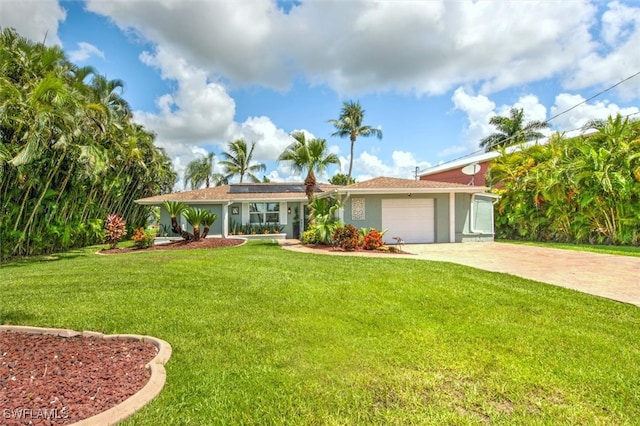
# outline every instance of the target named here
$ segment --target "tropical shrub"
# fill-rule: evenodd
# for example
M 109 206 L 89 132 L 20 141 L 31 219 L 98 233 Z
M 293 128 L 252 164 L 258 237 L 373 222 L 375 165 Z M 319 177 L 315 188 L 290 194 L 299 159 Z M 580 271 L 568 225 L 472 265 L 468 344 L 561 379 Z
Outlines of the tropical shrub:
M 152 246 L 154 242 L 156 233 L 157 233 L 155 229 L 147 229 L 140 227 L 135 229 L 132 238 L 135 247 L 138 248 L 144 249 Z
M 358 246 L 359 236 L 359 232 L 357 228 L 350 224 L 348 224 L 343 226 L 339 227 L 334 231 L 333 238 L 333 243 L 344 250 L 349 251 L 354 251 Z
M 217 219 L 217 215 L 206 210 L 199 208 L 188 207 L 184 203 L 175 201 L 163 201 L 163 208 L 169 213 L 171 220 L 171 228 L 174 233 L 179 235 L 184 239 L 188 241 L 192 240 L 196 241 L 207 236 L 211 226 Z M 193 228 L 194 232 L 190 233 L 178 224 L 178 218 L 181 214 Z M 201 225 L 203 229 L 201 233 Z
M 60 46 L 46 46 L 21 36 L 12 29 L 5 28 L 0 31 L 0 173 L 0 260 L 15 257 L 52 253 L 102 242 L 101 232 L 96 232 L 95 224 L 112 212 L 118 212 L 130 227 L 144 226 L 149 215 L 149 207 L 136 204 L 134 200 L 171 191 L 177 178 L 169 159 L 154 143 L 154 135 L 133 121 L 130 107 L 121 95 L 124 81 L 109 80 L 92 68 L 77 66 L 69 61 Z
M 317 234 L 316 229 L 314 226 L 310 226 L 309 229 L 305 230 L 302 234 L 300 238 L 302 244 L 319 244 L 320 242 Z
M 310 229 L 313 229 L 315 234 L 316 244 L 325 244 L 330 245 L 333 241 L 333 235 L 336 229 L 341 226 L 341 223 L 336 216 L 336 212 L 340 207 L 338 200 L 333 200 L 322 198 L 314 198 L 311 203 L 310 208 L 311 212 Z
M 382 238 L 384 233 L 372 228 L 370 229 L 363 228 L 360 232 L 361 236 L 360 240 L 363 248 L 366 250 L 376 250 L 384 245 Z
M 126 226 L 126 221 L 121 217 L 115 214 L 111 214 L 107 216 L 105 223 L 104 242 L 109 244 L 110 248 L 116 248 L 118 242 L 122 240 L 127 233 Z
M 640 245 L 640 121 L 632 121 L 618 116 L 604 121 L 594 121 L 585 126 L 597 132 L 572 138 L 561 135 L 553 135 L 546 145 L 537 145 L 498 157 L 491 165 L 488 177 L 490 183 L 499 187 L 496 191 L 501 197 L 496 206 L 495 226 L 497 238 L 601 244 Z

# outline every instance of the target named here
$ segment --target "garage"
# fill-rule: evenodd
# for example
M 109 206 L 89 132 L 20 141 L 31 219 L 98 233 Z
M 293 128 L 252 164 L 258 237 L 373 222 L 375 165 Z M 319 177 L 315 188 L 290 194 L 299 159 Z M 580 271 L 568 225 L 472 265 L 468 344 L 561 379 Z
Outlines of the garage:
M 432 243 L 435 241 L 434 220 L 434 198 L 395 199 L 382 199 L 382 218 L 382 229 L 386 229 L 385 240 L 389 243 L 395 242 L 393 237 L 401 237 L 405 243 Z

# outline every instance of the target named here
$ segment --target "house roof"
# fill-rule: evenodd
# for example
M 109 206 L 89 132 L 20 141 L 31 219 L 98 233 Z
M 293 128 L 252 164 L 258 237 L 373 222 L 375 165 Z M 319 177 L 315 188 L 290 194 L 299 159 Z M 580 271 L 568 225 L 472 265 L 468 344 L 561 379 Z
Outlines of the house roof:
M 380 194 L 401 193 L 411 192 L 416 193 L 446 193 L 450 192 L 473 193 L 484 192 L 490 188 L 482 186 L 473 186 L 455 183 L 451 183 L 423 180 L 417 180 L 387 177 L 378 177 L 373 179 L 346 186 L 341 186 L 333 189 L 333 193 L 347 193 L 351 194 L 366 193 L 376 193 Z
M 296 183 L 244 183 L 219 186 L 215 187 L 174 193 L 155 196 L 136 200 L 136 203 L 144 205 L 159 205 L 164 201 L 178 201 L 187 202 L 193 204 L 222 204 L 230 202 L 261 201 L 307 201 L 304 184 Z M 325 184 L 317 184 L 315 190 L 317 194 L 327 193 L 337 186 Z
M 296 183 L 258 183 L 256 184 L 234 184 L 202 189 L 155 196 L 136 200 L 136 203 L 144 205 L 159 205 L 164 201 L 180 201 L 192 204 L 221 204 L 235 202 L 286 201 L 308 201 L 304 189 L 304 184 Z M 316 185 L 315 194 L 319 197 L 326 197 L 335 194 L 386 194 L 411 192 L 416 193 L 447 193 L 451 192 L 468 193 L 477 193 L 487 191 L 487 187 L 423 180 L 417 180 L 386 177 L 379 177 L 347 186 L 323 184 Z

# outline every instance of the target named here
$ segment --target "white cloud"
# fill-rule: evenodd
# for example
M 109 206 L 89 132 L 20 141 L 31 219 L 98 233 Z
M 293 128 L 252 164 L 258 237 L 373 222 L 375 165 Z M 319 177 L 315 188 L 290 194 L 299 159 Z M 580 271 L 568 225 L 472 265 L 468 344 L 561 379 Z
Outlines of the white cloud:
M 496 131 L 495 127 L 488 123 L 492 116 L 509 116 L 511 108 L 524 109 L 524 122 L 535 121 L 547 121 L 547 109 L 535 95 L 528 94 L 521 96 L 513 105 L 502 105 L 496 108 L 496 104 L 484 95 L 473 96 L 467 93 L 464 88 L 460 87 L 454 91 L 452 98 L 455 108 L 460 110 L 467 114 L 467 124 L 463 131 L 465 146 L 453 146 L 439 153 L 442 157 L 453 154 L 475 152 L 480 150 L 479 146 L 480 140 Z M 545 129 L 540 132 L 551 135 L 551 130 Z
M 571 89 L 581 89 L 592 86 L 597 86 L 606 88 L 619 82 L 640 70 L 640 56 L 637 52 L 640 41 L 640 7 L 636 2 L 633 7 L 618 1 L 614 1 L 608 4 L 608 8 L 601 18 L 601 34 L 603 41 L 598 47 L 578 59 L 577 70 L 567 79 L 566 88 Z M 616 92 L 621 98 L 629 100 L 640 97 L 640 77 L 636 76 L 619 87 Z
M 588 2 L 452 2 L 440 1 L 418 2 L 374 2 L 366 0 L 343 2 L 306 1 L 295 5 L 287 14 L 278 8 L 275 1 L 255 0 L 248 2 L 187 2 L 160 0 L 152 3 L 123 0 L 105 1 L 91 0 L 86 3 L 88 9 L 112 18 L 122 29 L 133 29 L 147 39 L 172 52 L 178 52 L 192 64 L 228 79 L 232 84 L 257 84 L 281 89 L 290 87 L 293 78 L 303 75 L 312 83 L 327 84 L 341 93 L 396 90 L 406 92 L 439 94 L 466 82 L 480 83 L 484 94 L 534 81 L 557 76 L 574 74 L 578 62 L 598 49 L 589 32 L 595 23 L 597 9 Z M 620 39 L 623 32 L 610 30 L 611 38 Z
M 60 5 L 57 0 L 38 0 L 37 2 L 22 0 L 2 0 L 0 3 L 0 27 L 5 28 L 15 28 L 19 34 L 36 42 L 44 42 L 48 45 L 62 45 L 58 35 L 58 24 L 66 19 L 66 12 Z
M 233 140 L 240 139 L 244 139 L 247 144 L 256 143 L 253 157 L 257 160 L 262 162 L 267 161 L 276 161 L 280 154 L 293 142 L 293 138 L 286 132 L 282 129 L 276 127 L 274 123 L 265 115 L 260 117 L 251 117 L 241 124 L 235 126 L 231 133 Z
M 83 42 L 78 42 L 78 50 L 68 51 L 68 58 L 73 62 L 80 62 L 85 60 L 93 56 L 104 58 L 104 52 L 103 52 L 95 46 L 89 43 Z
M 605 119 L 610 116 L 614 116 L 619 113 L 623 116 L 640 113 L 639 107 L 632 107 L 622 108 L 617 105 L 606 100 L 590 103 L 581 103 L 586 100 L 580 95 L 563 93 L 556 96 L 554 105 L 550 109 L 551 115 L 557 114 L 572 108 L 574 108 L 551 121 L 557 130 L 566 132 L 570 136 L 580 133 L 580 129 L 589 121 L 595 119 Z
M 206 72 L 189 64 L 183 58 L 174 55 L 159 47 L 155 55 L 146 52 L 141 55 L 141 60 L 148 65 L 159 68 L 163 78 L 177 80 L 177 89 L 172 93 L 161 96 L 156 102 L 160 111 L 156 113 L 138 111 L 134 113 L 136 120 L 154 131 L 158 134 L 158 140 L 166 144 L 170 141 L 177 143 L 191 143 L 195 144 L 216 143 L 227 140 L 231 133 L 234 124 L 233 120 L 235 113 L 235 103 L 221 84 L 210 81 Z
M 431 163 L 424 161 L 420 161 L 415 158 L 414 154 L 409 152 L 395 150 L 392 154 L 392 165 L 385 164 L 380 158 L 366 151 L 354 160 L 354 165 L 352 174 L 358 182 L 380 176 L 406 178 L 411 179 L 415 178 L 416 166 L 420 170 L 431 166 Z M 345 159 L 346 169 L 348 169 L 348 159 Z
M 496 106 L 494 102 L 484 95 L 479 95 L 475 96 L 468 94 L 464 88 L 460 87 L 454 91 L 452 98 L 455 108 L 462 111 L 467 114 L 467 124 L 463 131 L 463 135 L 465 143 L 463 147 L 457 146 L 449 149 L 445 152 L 440 153 L 441 156 L 448 154 L 452 151 L 456 153 L 463 152 L 465 149 L 471 152 L 478 150 L 480 140 L 485 137 L 494 132 L 495 128 L 488 123 L 492 116 L 496 115 L 495 110 Z

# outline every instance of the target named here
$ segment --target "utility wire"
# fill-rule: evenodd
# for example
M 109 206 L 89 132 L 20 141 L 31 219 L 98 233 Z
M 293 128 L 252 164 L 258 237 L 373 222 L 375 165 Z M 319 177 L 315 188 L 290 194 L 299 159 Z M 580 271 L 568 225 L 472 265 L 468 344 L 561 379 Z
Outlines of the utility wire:
M 543 122 L 548 123 L 558 117 L 567 113 L 581 105 L 586 103 L 624 83 L 629 80 L 639 75 L 640 75 L 640 71 L 639 71 L 627 77 L 615 84 L 597 93 L 592 96 L 557 114 L 556 114 Z M 442 164 L 450 163 L 468 157 L 473 156 L 482 152 L 487 152 L 483 149 L 478 149 L 478 150 L 457 158 L 451 160 Z M 640 114 L 640 112 L 637 112 L 626 115 L 624 118 L 628 118 L 634 115 Z M 518 135 L 516 134 L 504 140 L 504 142 L 508 142 L 511 139 L 515 138 Z M 577 128 L 562 132 L 570 132 L 578 130 L 583 130 L 583 127 Z M 436 166 L 431 166 L 423 170 L 428 170 L 431 168 L 439 166 L 437 164 Z
M 577 104 L 553 116 L 545 121 L 547 123 L 560 116 L 597 97 L 607 92 L 629 80 L 639 75 L 640 75 L 640 70 L 634 74 L 605 89 L 588 98 Z

